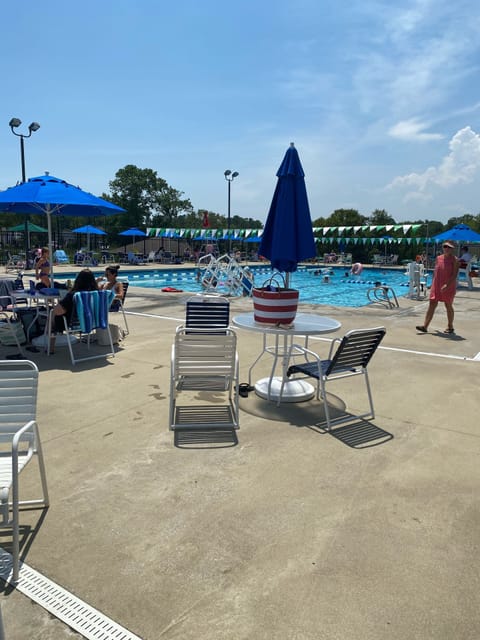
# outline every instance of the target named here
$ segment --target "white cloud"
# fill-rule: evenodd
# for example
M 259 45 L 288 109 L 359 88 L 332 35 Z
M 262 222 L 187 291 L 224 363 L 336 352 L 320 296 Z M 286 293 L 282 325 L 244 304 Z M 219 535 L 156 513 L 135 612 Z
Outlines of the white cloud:
M 467 126 L 456 133 L 450 141 L 449 146 L 450 151 L 442 160 L 438 166 L 429 167 L 422 173 L 413 173 L 396 177 L 386 188 L 391 190 L 396 189 L 409 189 L 405 195 L 405 200 L 422 199 L 431 197 L 436 188 L 448 189 L 458 185 L 472 183 L 476 177 L 480 175 L 480 135 Z
M 429 127 L 429 123 L 423 123 L 416 118 L 412 118 L 412 119 L 401 121 L 389 129 L 388 134 L 393 137 L 403 140 L 420 141 L 419 142 L 442 139 L 444 135 L 436 133 L 426 133 L 423 131 Z

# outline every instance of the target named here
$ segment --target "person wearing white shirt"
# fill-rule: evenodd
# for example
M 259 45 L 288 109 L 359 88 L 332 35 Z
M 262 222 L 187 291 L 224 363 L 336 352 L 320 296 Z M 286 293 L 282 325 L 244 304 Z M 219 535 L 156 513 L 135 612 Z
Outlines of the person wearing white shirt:
M 459 258 L 460 264 L 461 265 L 459 265 L 461 269 L 465 269 L 467 268 L 469 263 L 471 262 L 472 258 L 471 254 L 469 253 L 468 246 L 462 246 L 461 249 L 462 253 Z

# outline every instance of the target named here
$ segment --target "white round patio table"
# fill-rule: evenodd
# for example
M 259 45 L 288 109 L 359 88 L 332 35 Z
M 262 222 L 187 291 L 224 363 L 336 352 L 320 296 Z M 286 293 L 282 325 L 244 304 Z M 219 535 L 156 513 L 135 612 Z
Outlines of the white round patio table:
M 273 356 L 273 363 L 270 376 L 258 380 L 254 385 L 256 394 L 265 399 L 277 402 L 299 402 L 311 399 L 315 393 L 315 388 L 305 380 L 289 380 L 286 375 L 289 365 L 294 336 L 304 336 L 307 341 L 308 337 L 337 331 L 341 326 L 340 322 L 329 317 L 306 313 L 297 313 L 294 322 L 289 325 L 270 325 L 256 322 L 254 318 L 254 312 L 237 315 L 233 319 L 233 325 L 239 328 L 263 334 L 263 349 L 249 369 L 249 386 L 251 382 L 252 371 L 265 353 Z M 267 344 L 267 336 L 274 336 L 273 344 Z M 278 367 L 281 367 L 281 376 L 274 375 Z

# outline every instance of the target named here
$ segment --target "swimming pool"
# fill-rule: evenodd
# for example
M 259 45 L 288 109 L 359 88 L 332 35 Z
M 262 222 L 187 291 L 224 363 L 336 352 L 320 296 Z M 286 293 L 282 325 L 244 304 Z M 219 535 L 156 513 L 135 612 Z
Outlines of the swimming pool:
M 300 290 L 300 303 L 319 304 L 350 307 L 361 307 L 370 304 L 367 298 L 367 291 L 378 282 L 392 287 L 398 297 L 408 295 L 408 277 L 403 269 L 390 270 L 366 267 L 359 276 L 351 276 L 348 267 L 336 267 L 328 268 L 328 275 L 323 268 L 314 265 L 300 268 L 290 276 L 290 287 Z M 203 291 L 200 283 L 196 281 L 196 269 L 192 267 L 160 270 L 147 270 L 143 271 L 129 270 L 122 270 L 120 280 L 128 279 L 130 285 L 145 288 L 160 289 L 170 287 L 189 292 L 198 292 Z M 265 266 L 249 267 L 254 275 L 256 286 L 262 286 L 272 275 L 271 269 Z M 76 274 L 62 274 L 62 278 L 74 278 Z M 94 274 L 103 276 L 103 269 Z

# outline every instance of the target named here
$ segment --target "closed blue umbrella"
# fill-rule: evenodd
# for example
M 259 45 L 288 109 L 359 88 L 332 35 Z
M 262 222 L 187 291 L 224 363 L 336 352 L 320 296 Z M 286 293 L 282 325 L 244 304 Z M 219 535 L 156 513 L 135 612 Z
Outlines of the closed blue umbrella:
M 31 178 L 26 182 L 0 192 L 0 211 L 25 214 L 43 214 L 47 215 L 48 241 L 51 256 L 52 254 L 52 232 L 51 219 L 52 215 L 78 216 L 80 217 L 103 216 L 126 212 L 122 208 L 55 177 L 48 175 Z
M 315 256 L 316 252 L 309 207 L 304 177 L 305 175 L 297 151 L 292 143 L 287 151 L 277 174 L 278 179 L 259 248 L 259 254 L 270 259 L 272 268 L 288 274 L 286 280 L 288 287 L 289 274 L 297 269 L 298 262 Z

